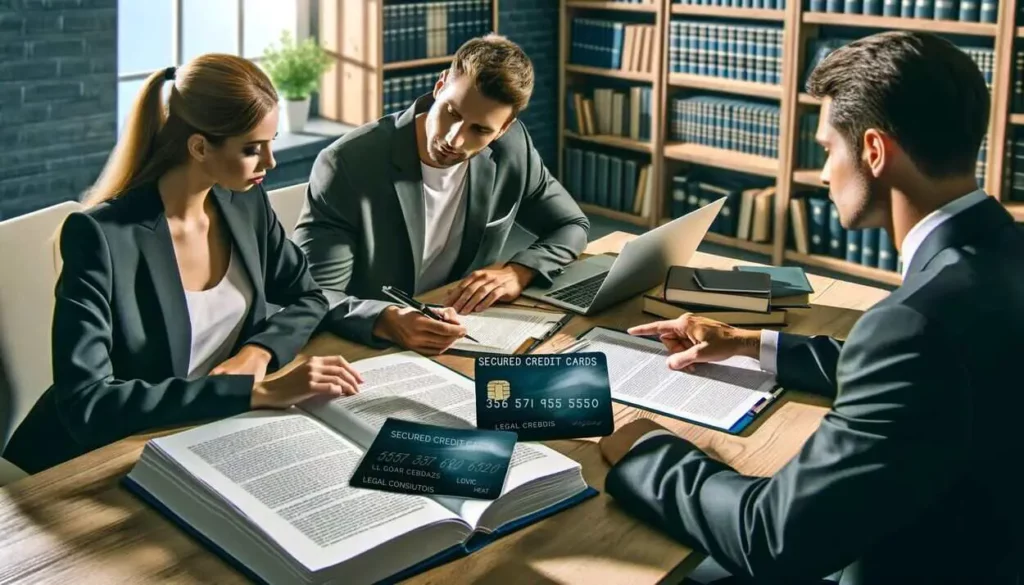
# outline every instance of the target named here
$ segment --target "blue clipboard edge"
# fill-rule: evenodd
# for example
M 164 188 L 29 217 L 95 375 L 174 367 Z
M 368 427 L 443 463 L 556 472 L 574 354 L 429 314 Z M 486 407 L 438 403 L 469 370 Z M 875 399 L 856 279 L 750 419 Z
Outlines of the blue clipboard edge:
M 399 571 L 378 583 L 378 585 L 396 583 L 473 553 L 504 537 L 530 525 L 599 495 L 595 488 L 589 486 L 574 496 L 550 507 L 502 526 L 492 533 L 474 532 L 466 542 L 442 551 L 415 565 Z M 126 474 L 121 482 L 125 489 L 138 497 L 157 512 L 166 518 L 246 577 L 256 583 L 270 585 L 265 580 L 198 530 L 186 522 Z
M 756 406 L 757 410 L 751 410 L 737 421 L 731 428 L 727 429 L 713 426 L 680 416 L 625 400 L 617 399 L 613 397 L 613 401 L 633 407 L 641 409 L 698 426 L 733 435 L 740 435 L 783 394 L 785 390 L 781 388 L 781 391 L 765 402 Z M 578 334 L 575 339 L 579 340 L 595 329 L 602 329 L 619 333 L 628 334 L 624 329 L 595 325 Z M 642 337 L 647 340 L 651 337 Z

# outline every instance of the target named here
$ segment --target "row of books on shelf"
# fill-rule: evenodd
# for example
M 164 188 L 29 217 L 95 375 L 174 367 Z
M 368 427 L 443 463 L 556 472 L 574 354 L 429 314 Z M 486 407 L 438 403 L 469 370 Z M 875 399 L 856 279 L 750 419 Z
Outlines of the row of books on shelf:
M 854 39 L 833 37 L 814 39 L 810 40 L 807 47 L 809 58 L 804 71 L 803 84 L 808 79 L 812 71 L 833 51 L 851 42 Z M 987 87 L 991 91 L 994 69 L 995 53 L 993 49 L 986 47 L 960 46 L 959 48 L 970 56 L 981 72 Z M 1019 65 L 1020 70 L 1024 70 L 1024 55 L 1021 55 Z M 1024 93 L 1024 87 L 1022 87 L 1022 93 Z
M 804 169 L 821 169 L 824 165 L 826 156 L 824 150 L 816 141 L 816 134 L 820 119 L 819 111 L 805 113 L 800 116 L 797 138 L 797 168 Z
M 589 18 L 577 17 L 572 20 L 569 62 L 572 64 L 638 73 L 653 73 L 653 57 L 656 31 L 654 25 L 636 24 Z
M 467 40 L 487 33 L 492 29 L 491 0 L 448 0 L 446 1 L 407 3 L 383 6 L 383 47 L 385 63 L 406 61 L 451 55 Z
M 1024 112 L 1024 49 L 1016 49 L 1014 55 L 1013 89 L 1011 97 L 1011 111 L 1018 113 Z
M 853 14 L 934 20 L 992 23 L 997 22 L 998 0 L 806 0 L 805 8 L 810 12 L 819 12 Z
M 1024 202 L 1024 132 L 1016 130 L 1007 142 L 1007 159 L 1006 170 L 1008 191 L 1005 199 L 1016 202 Z
M 799 253 L 829 256 L 864 266 L 891 271 L 899 271 L 902 261 L 886 230 L 879 228 L 848 230 L 841 225 L 837 208 L 824 194 L 809 194 L 804 197 L 795 197 L 790 200 L 790 238 L 792 245 Z
M 677 173 L 672 179 L 671 192 L 667 211 L 672 218 L 680 217 L 724 197 L 726 202 L 710 228 L 710 232 L 753 242 L 767 243 L 771 241 L 772 236 L 775 187 L 756 183 L 738 184 L 735 180 L 698 173 Z
M 564 164 L 565 174 L 562 185 L 580 202 L 595 205 L 608 209 L 641 216 L 647 216 L 655 180 L 651 175 L 651 164 L 635 159 L 583 148 L 565 147 L 564 152 Z
M 781 78 L 783 28 L 778 25 L 750 25 L 681 20 L 670 21 L 669 72 L 694 74 L 779 85 Z
M 778 158 L 779 106 L 749 100 L 711 96 L 693 96 L 686 98 L 673 98 L 669 104 L 670 114 L 669 134 L 672 141 L 693 143 L 771 158 Z
M 588 97 L 587 91 L 570 91 L 567 96 L 567 110 L 566 123 L 567 129 L 580 135 L 608 135 L 628 138 L 639 141 L 650 141 L 652 88 L 648 86 L 635 86 L 621 89 L 605 88 L 592 88 Z
M 780 10 L 785 9 L 786 4 L 786 0 L 673 0 L 672 4 L 699 6 L 719 6 L 735 8 L 771 9 Z
M 383 112 L 387 114 L 407 109 L 418 97 L 431 91 L 440 76 L 441 70 L 410 75 L 404 75 L 385 78 L 383 82 Z

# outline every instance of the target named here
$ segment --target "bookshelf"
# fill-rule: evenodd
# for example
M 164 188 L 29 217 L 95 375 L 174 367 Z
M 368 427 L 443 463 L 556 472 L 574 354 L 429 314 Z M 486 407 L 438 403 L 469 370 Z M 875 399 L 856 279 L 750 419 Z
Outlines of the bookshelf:
M 407 107 L 413 100 L 431 89 L 440 71 L 447 67 L 455 51 L 465 40 L 498 30 L 498 0 L 320 0 L 318 7 L 319 34 L 322 45 L 335 63 L 322 79 L 319 104 L 321 117 L 356 126 L 375 120 L 386 114 Z
M 816 164 L 809 166 L 800 142 L 807 140 L 804 115 L 816 115 L 821 102 L 802 91 L 806 69 L 813 60 L 816 39 L 830 37 L 849 39 L 884 30 L 922 30 L 944 35 L 961 46 L 986 52 L 992 101 L 983 172 L 979 162 L 979 179 L 989 194 L 1002 202 L 1018 222 L 1024 222 L 1024 186 L 1011 195 L 1013 137 L 1018 128 L 1021 145 L 1017 159 L 1024 163 L 1024 97 L 1014 112 L 1015 67 L 1018 51 L 1024 60 L 1024 26 L 1018 27 L 1018 3 L 1023 0 L 999 0 L 995 7 L 995 22 L 964 22 L 959 20 L 885 16 L 810 10 L 810 0 L 725 0 L 717 5 L 658 0 L 643 3 L 560 0 L 561 16 L 559 95 L 559 176 L 565 181 L 567 171 L 580 172 L 564 157 L 565 148 L 601 148 L 608 152 L 650 152 L 651 183 L 648 206 L 640 217 L 588 202 L 582 204 L 585 211 L 649 227 L 661 226 L 673 217 L 673 178 L 694 168 L 713 169 L 762 180 L 775 189 L 771 203 L 772 227 L 769 241 L 757 241 L 709 231 L 706 241 L 759 254 L 771 265 L 799 264 L 896 286 L 902 281 L 895 262 L 886 265 L 852 261 L 832 252 L 798 250 L 790 224 L 808 226 L 809 209 L 802 219 L 794 219 L 794 208 L 808 208 L 825 188 Z M 678 71 L 678 53 L 689 51 L 685 44 L 672 49 L 673 35 L 696 22 L 716 26 L 781 27 L 781 37 L 773 39 L 781 52 L 777 79 L 743 80 L 735 72 L 711 74 Z M 673 138 L 673 98 L 696 93 L 732 100 L 747 100 L 773 108 L 773 139 L 778 141 L 772 156 L 762 156 L 763 152 L 741 151 Z M 627 140 L 617 136 L 583 135 L 566 127 L 572 114 L 566 100 L 578 78 L 603 76 L 651 84 L 653 95 L 650 111 L 651 141 Z M 658 33 L 650 48 L 653 67 L 651 75 L 596 69 L 571 62 L 574 17 L 620 21 L 627 13 L 633 17 L 627 21 L 653 23 Z M 729 6 L 746 4 L 752 8 Z
M 593 193 L 579 201 L 583 211 L 647 228 L 656 227 L 660 218 L 656 206 L 656 194 L 662 189 L 664 156 L 659 156 L 664 143 L 660 96 L 665 79 L 661 72 L 663 68 L 663 42 L 666 5 L 661 1 L 621 2 L 584 0 L 560 0 L 560 12 L 558 99 L 559 106 L 558 127 L 558 175 L 570 191 Z M 578 51 L 569 44 L 575 28 L 573 16 L 603 23 L 614 23 L 622 29 L 630 44 L 648 49 L 647 60 L 636 59 L 640 52 L 627 52 L 624 48 L 616 55 L 595 54 L 591 51 Z M 584 186 L 581 174 L 568 177 L 567 151 L 572 156 L 579 155 L 580 164 L 588 155 L 603 168 L 612 168 L 616 181 Z M 593 110 L 599 113 L 618 108 L 614 122 L 598 123 L 595 113 L 584 122 L 583 93 L 594 91 L 587 96 L 598 104 Z M 591 22 L 584 24 L 590 35 L 602 25 Z M 570 115 L 567 105 L 577 95 L 580 99 Z M 579 124 L 575 118 L 576 111 L 580 113 Z M 598 98 L 598 91 L 607 94 Z

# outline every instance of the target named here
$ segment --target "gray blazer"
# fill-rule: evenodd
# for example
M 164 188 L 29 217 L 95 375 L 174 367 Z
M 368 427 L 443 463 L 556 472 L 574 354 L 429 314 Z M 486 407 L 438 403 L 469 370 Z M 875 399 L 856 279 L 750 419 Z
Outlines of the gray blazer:
M 1024 459 L 1024 440 L 1018 419 L 1024 406 L 1019 364 L 1024 350 L 1024 237 L 1000 203 L 990 197 L 946 221 L 925 238 L 912 260 L 902 286 L 861 316 L 845 343 L 823 336 L 779 335 L 778 378 L 781 385 L 834 397 L 834 405 L 798 454 L 772 477 L 743 476 L 677 436 L 654 436 L 631 450 L 609 473 L 605 488 L 625 509 L 683 541 L 704 550 L 732 574 L 759 583 L 802 584 L 842 570 L 841 585 L 963 584 L 1014 585 L 1024 573 L 1024 540 L 1020 528 L 1024 512 L 1017 464 Z
M 369 346 L 383 345 L 371 332 L 379 313 L 392 303 L 384 300 L 380 287 L 390 285 L 414 293 L 423 256 L 425 216 L 421 173 L 415 134 L 415 114 L 428 110 L 433 101 L 431 94 L 420 97 L 408 110 L 385 117 L 352 131 L 321 152 L 314 163 L 304 205 L 292 237 L 308 258 L 311 274 L 327 295 L 331 309 L 323 321 L 326 329 Z M 518 223 L 538 237 L 536 242 L 509 260 L 537 270 L 536 284 L 550 283 L 552 277 L 565 265 L 577 258 L 588 242 L 589 222 L 571 196 L 546 169 L 525 127 L 517 119 L 503 136 L 469 160 L 467 206 L 461 250 L 447 281 L 454 281 L 477 269 L 496 263 L 513 225 Z

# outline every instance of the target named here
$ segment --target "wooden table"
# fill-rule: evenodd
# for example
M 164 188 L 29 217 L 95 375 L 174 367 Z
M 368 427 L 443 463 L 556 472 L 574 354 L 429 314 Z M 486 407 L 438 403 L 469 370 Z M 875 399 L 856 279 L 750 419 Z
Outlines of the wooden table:
M 171 430 L 123 440 L 0 489 L 0 583 L 16 582 L 77 584 L 154 583 L 244 583 L 243 577 L 117 484 L 131 468 L 147 439 Z M 419 584 L 479 583 L 654 583 L 683 575 L 700 561 L 700 555 L 626 516 L 603 491 L 607 467 L 594 440 L 549 442 L 554 448 L 582 463 L 586 480 L 603 494 L 501 540 L 468 557 L 432 570 L 408 581 Z M 617 426 L 641 416 L 652 417 L 746 475 L 769 475 L 793 458 L 829 407 L 822 399 L 790 391 L 740 438 L 616 404 Z M 844 337 L 861 313 L 886 295 L 886 291 L 809 274 L 814 290 L 811 308 L 790 310 L 786 331 L 805 334 L 818 333 Z M 596 325 L 623 328 L 653 319 L 642 313 L 638 297 L 590 318 L 577 317 L 537 351 L 543 353 L 569 343 L 577 334 Z M 381 353 L 328 335 L 311 341 L 305 355 L 343 354 L 352 361 Z M 586 253 L 617 252 L 632 235 L 616 233 L 591 243 Z M 728 267 L 742 262 L 699 252 L 690 264 L 707 267 Z M 438 361 L 471 375 L 472 360 L 444 355 Z

